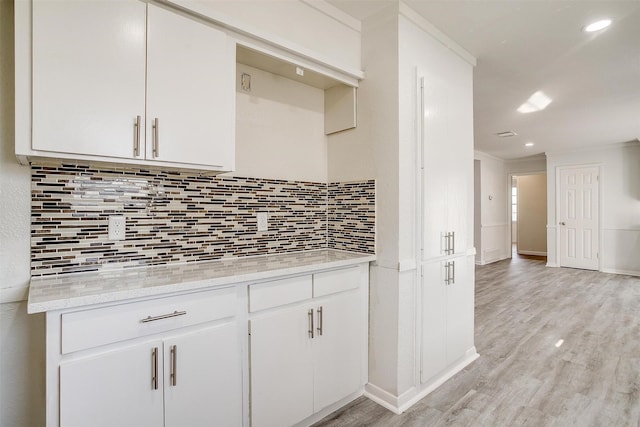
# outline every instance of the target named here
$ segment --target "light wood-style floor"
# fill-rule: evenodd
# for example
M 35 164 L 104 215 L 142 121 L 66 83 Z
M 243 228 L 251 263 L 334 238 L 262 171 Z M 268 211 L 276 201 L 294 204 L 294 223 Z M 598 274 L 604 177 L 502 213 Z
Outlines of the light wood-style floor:
M 363 397 L 321 421 L 316 426 L 580 426 L 623 426 L 640 427 L 640 278 L 564 268 L 545 268 L 543 259 L 523 256 L 476 268 L 476 322 L 475 341 L 480 358 L 402 415 L 396 415 Z

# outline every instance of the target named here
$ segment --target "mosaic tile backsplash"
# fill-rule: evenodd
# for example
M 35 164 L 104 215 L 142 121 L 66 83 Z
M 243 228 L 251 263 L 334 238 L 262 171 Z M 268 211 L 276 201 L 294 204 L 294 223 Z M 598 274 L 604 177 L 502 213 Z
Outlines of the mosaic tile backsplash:
M 373 181 L 331 184 L 251 178 L 198 175 L 187 172 L 105 167 L 72 164 L 54 165 L 32 165 L 31 244 L 31 276 L 49 275 L 85 271 L 95 271 L 116 265 L 121 267 L 175 263 L 326 248 L 375 253 L 375 186 Z M 126 221 L 126 240 L 114 241 L 108 240 L 108 216 L 123 215 Z M 269 231 L 257 231 L 256 212 L 268 212 Z
M 328 247 L 333 249 L 354 251 L 373 254 L 375 246 L 375 233 L 370 232 L 375 229 L 375 181 L 366 181 L 364 182 L 332 183 L 328 185 Z

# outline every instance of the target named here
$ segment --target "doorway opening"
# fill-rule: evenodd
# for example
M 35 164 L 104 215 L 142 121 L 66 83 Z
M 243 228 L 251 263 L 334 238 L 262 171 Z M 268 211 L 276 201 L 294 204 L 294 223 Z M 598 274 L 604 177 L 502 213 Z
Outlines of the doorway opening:
M 546 172 L 525 174 L 509 174 L 510 195 L 509 216 L 511 220 L 509 230 L 513 258 L 526 256 L 541 257 L 547 257 L 547 191 Z

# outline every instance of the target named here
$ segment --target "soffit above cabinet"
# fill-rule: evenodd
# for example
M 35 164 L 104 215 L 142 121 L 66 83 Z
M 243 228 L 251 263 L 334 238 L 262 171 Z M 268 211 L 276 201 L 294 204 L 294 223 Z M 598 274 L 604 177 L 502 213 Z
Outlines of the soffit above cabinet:
M 256 68 L 314 87 L 324 90 L 338 85 L 342 85 L 343 82 L 309 69 L 304 66 L 289 62 L 244 46 L 237 45 L 236 54 L 236 62 Z M 305 73 L 301 76 L 296 72 L 301 69 Z

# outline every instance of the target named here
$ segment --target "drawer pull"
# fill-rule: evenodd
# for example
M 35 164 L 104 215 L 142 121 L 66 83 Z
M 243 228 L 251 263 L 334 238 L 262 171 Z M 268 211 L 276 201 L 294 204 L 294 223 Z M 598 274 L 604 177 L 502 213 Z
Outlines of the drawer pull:
M 172 313 L 155 316 L 149 316 L 145 318 L 140 321 L 142 323 L 146 323 L 159 320 L 185 315 L 188 313 L 185 311 L 175 311 Z

